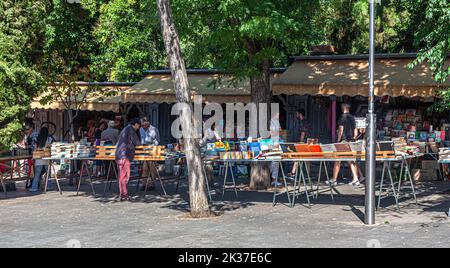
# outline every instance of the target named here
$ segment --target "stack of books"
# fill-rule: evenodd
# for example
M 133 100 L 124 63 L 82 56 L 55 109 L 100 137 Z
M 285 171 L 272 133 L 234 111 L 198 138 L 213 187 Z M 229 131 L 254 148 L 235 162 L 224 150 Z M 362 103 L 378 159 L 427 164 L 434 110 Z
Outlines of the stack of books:
M 58 143 L 53 143 L 51 147 L 51 157 L 54 158 L 73 158 L 74 156 L 75 148 L 75 144 L 63 143 L 56 142 Z
M 76 143 L 74 147 L 75 147 L 75 149 L 74 156 L 77 158 L 90 158 L 95 157 L 96 153 L 95 150 L 96 149 L 88 144 L 80 143 Z

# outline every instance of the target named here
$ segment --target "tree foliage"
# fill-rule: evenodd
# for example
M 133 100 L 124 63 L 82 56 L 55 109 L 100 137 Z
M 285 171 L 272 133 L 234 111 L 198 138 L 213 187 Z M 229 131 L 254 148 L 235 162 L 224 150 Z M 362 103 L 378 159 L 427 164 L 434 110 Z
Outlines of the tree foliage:
M 339 54 L 357 54 L 368 53 L 369 43 L 369 2 L 365 0 L 320 0 L 320 4 L 321 12 L 315 17 L 313 25 L 321 34 L 321 42 L 335 45 Z M 384 0 L 376 6 L 376 49 L 377 53 L 389 53 L 416 52 L 422 43 L 416 41 L 415 35 L 420 29 L 425 17 L 425 9 L 427 4 L 427 0 Z
M 96 1 L 85 0 L 83 5 L 88 8 L 93 16 L 98 18 L 93 34 L 99 45 L 100 53 L 93 57 L 93 64 L 98 72 L 106 79 L 112 81 L 139 81 L 144 75 L 143 70 L 164 68 L 167 67 L 166 58 L 160 30 L 156 4 L 155 0 L 116 0 L 106 1 L 99 3 L 92 3 Z
M 42 55 L 42 44 L 44 33 L 44 25 L 45 13 L 48 7 L 46 1 L 21 1 L 3 0 L 0 4 L 0 106 L 3 110 L 0 114 L 0 149 L 8 149 L 16 142 L 22 131 L 25 117 L 28 110 L 31 100 L 41 88 L 42 84 L 42 79 L 40 74 L 34 66 L 40 62 Z
M 208 58 L 214 66 L 223 69 L 240 77 L 247 77 L 261 74 L 261 64 L 268 59 L 278 65 L 286 65 L 287 54 L 304 54 L 315 39 L 315 32 L 310 26 L 310 22 L 318 6 L 318 1 L 301 1 L 289 0 L 283 1 L 261 0 L 176 0 L 173 5 L 177 23 L 183 43 L 192 45 L 195 49 L 194 58 Z
M 413 65 L 415 65 L 427 61 L 434 74 L 434 79 L 441 85 L 448 80 L 450 72 L 450 67 L 446 62 L 447 56 L 450 51 L 450 3 L 446 0 L 429 0 L 426 10 L 426 19 L 417 35 L 417 39 L 424 43 L 424 47 L 420 51 L 419 55 Z M 441 101 L 435 104 L 434 108 L 441 111 L 450 109 L 450 88 L 442 88 L 440 92 Z

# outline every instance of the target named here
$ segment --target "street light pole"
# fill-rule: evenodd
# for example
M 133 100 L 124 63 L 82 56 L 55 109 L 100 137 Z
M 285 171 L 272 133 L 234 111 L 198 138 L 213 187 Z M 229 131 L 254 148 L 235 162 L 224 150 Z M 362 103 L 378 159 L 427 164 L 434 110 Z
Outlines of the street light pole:
M 367 144 L 366 157 L 366 173 L 365 202 L 365 224 L 370 225 L 375 224 L 375 185 L 376 175 L 375 171 L 376 165 L 376 133 L 374 95 L 374 75 L 375 53 L 375 0 L 369 0 L 370 4 L 370 41 L 369 64 L 369 106 L 367 118 L 368 128 L 366 139 Z

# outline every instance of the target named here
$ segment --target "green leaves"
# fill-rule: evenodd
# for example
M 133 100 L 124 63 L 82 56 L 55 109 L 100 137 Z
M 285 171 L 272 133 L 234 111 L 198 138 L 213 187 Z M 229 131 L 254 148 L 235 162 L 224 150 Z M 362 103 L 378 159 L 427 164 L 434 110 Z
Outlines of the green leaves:
M 315 42 L 314 30 L 309 25 L 318 8 L 318 1 L 301 1 L 287 0 L 283 1 L 257 0 L 176 0 L 172 3 L 182 43 L 193 43 L 193 58 L 197 58 L 199 54 L 205 59 L 210 59 L 215 67 L 224 69 L 238 77 L 246 77 L 262 73 L 261 65 L 266 60 L 284 65 L 288 54 L 300 54 L 308 50 L 309 45 Z
M 447 81 L 450 73 L 450 66 L 446 65 L 446 61 L 447 55 L 450 51 L 450 3 L 446 0 L 430 0 L 426 10 L 426 19 L 416 38 L 421 41 L 424 45 L 417 58 L 411 66 L 412 67 L 423 62 L 427 62 L 434 74 L 434 78 L 438 84 L 442 85 L 443 83 Z M 450 109 L 450 88 L 442 88 L 440 93 L 441 101 L 435 104 L 434 107 L 437 110 L 442 111 Z
M 107 79 L 111 81 L 139 81 L 144 75 L 143 73 L 144 69 L 154 69 L 164 67 L 165 63 L 164 49 L 161 36 L 155 1 L 149 0 L 140 1 L 122 0 L 111 0 L 97 6 L 98 17 L 97 24 L 93 32 L 95 38 L 99 43 L 100 53 L 93 57 L 93 65 L 98 73 L 100 73 Z
M 42 88 L 42 78 L 40 74 L 34 66 L 39 62 L 42 57 L 42 50 L 45 13 L 49 6 L 48 1 L 21 1 L 3 0 L 0 4 L 0 106 L 2 110 L 0 114 L 0 150 L 7 150 L 14 144 L 21 135 L 24 122 L 24 118 L 29 108 L 30 100 Z

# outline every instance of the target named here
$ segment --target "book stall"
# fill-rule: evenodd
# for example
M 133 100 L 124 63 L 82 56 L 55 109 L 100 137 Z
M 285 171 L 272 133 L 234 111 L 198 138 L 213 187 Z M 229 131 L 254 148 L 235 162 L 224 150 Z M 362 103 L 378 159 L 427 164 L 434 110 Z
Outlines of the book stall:
M 49 171 L 45 179 L 45 185 L 50 180 L 55 180 L 58 186 L 58 190 L 62 195 L 62 190 L 60 186 L 60 179 L 65 174 L 70 174 L 71 162 L 78 161 L 80 162 L 79 178 L 77 178 L 77 196 L 79 193 L 82 179 L 86 179 L 91 186 L 92 193 L 95 195 L 95 190 L 93 182 L 93 175 L 91 171 L 92 162 L 100 163 L 105 166 L 106 171 L 106 182 L 103 194 L 105 195 L 107 189 L 111 187 L 112 182 L 114 178 L 118 179 L 118 173 L 115 161 L 115 146 L 93 146 L 87 142 L 77 142 L 75 143 L 54 143 L 42 152 L 35 153 L 33 158 L 38 159 L 49 160 Z M 145 164 L 149 170 L 147 178 L 145 178 L 145 185 L 146 191 L 150 181 L 159 181 L 162 189 L 165 195 L 167 194 L 158 168 L 158 163 L 183 158 L 183 153 L 179 151 L 180 146 L 171 144 L 167 146 L 137 146 L 133 163 L 138 163 L 141 169 Z M 140 172 L 136 172 L 139 180 L 137 187 L 139 187 L 139 183 L 141 178 Z M 44 193 L 48 189 L 45 188 Z M 156 176 L 151 175 L 156 173 Z
M 305 195 L 309 206 L 311 206 L 310 197 L 318 198 L 323 172 L 329 182 L 328 163 L 347 161 L 364 162 L 366 156 L 363 142 L 324 144 L 316 144 L 317 140 L 312 141 L 308 144 L 282 143 L 276 145 L 270 138 L 235 142 L 217 142 L 206 145 L 204 161 L 209 162 L 223 163 L 225 171 L 222 188 L 222 197 L 225 193 L 226 189 L 231 187 L 237 196 L 235 173 L 237 165 L 246 165 L 257 162 L 273 162 L 278 163 L 282 174 L 282 183 L 284 191 L 279 192 L 276 186 L 272 203 L 276 205 L 276 198 L 280 195 L 287 195 L 290 207 L 295 206 L 295 200 L 300 195 Z M 379 203 L 383 194 L 387 195 L 390 191 L 399 208 L 398 199 L 406 183 L 417 201 L 414 186 L 414 182 L 411 174 L 409 160 L 422 156 L 416 146 L 410 146 L 402 137 L 392 141 L 378 142 L 376 160 L 383 164 L 379 195 Z M 293 190 L 289 188 L 283 165 L 289 163 L 297 163 L 299 167 L 294 175 Z M 311 162 L 319 163 L 319 172 L 317 183 L 314 188 L 308 167 Z M 392 163 L 398 163 L 401 167 L 398 182 L 393 181 Z M 329 191 L 333 200 L 333 186 L 329 185 Z M 208 184 L 208 179 L 206 179 L 210 200 L 211 198 L 211 191 Z M 389 187 L 385 187 L 385 180 L 389 180 Z
M 425 106 L 413 109 L 394 109 L 392 108 L 383 110 L 380 120 L 379 118 L 377 135 L 379 140 L 388 140 L 397 138 L 401 138 L 405 139 L 408 145 L 417 147 L 419 152 L 424 155 L 417 159 L 416 167 L 413 171 L 415 181 L 428 181 L 448 179 L 445 175 L 445 171 L 440 168 L 438 163 L 439 157 L 439 152 L 440 148 L 445 148 L 450 147 L 450 123 L 448 119 L 448 115 L 443 115 L 432 113 Z

